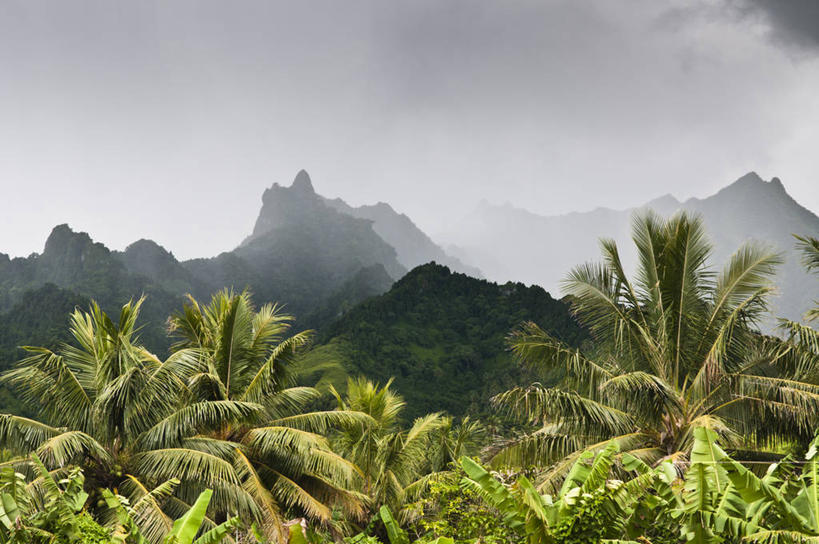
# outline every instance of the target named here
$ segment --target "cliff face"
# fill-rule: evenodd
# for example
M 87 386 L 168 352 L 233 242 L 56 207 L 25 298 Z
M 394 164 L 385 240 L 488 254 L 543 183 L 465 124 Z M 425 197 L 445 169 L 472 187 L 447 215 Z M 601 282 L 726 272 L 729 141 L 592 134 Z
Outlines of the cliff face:
M 258 217 L 252 234 L 245 243 L 285 226 L 300 225 L 318 220 L 329 212 L 322 198 L 315 193 L 310 177 L 305 170 L 299 171 L 290 187 L 285 187 L 275 183 L 263 193 L 262 200 L 263 204 Z
M 396 251 L 373 230 L 373 222 L 342 213 L 326 204 L 325 199 L 315 193 L 309 175 L 303 170 L 298 173 L 290 187 L 275 184 L 264 192 L 260 211 L 252 234 L 234 250 L 210 259 L 196 259 L 183 264 L 193 276 L 205 284 L 211 291 L 226 285 L 239 289 L 250 287 L 257 301 L 275 301 L 286 303 L 289 311 L 305 318 L 324 307 L 323 315 L 331 315 L 333 310 L 325 309 L 331 300 L 358 301 L 358 295 L 351 294 L 349 298 L 338 292 L 364 268 L 379 267 L 394 281 L 406 273 L 406 268 L 397 260 Z M 370 276 L 360 276 L 358 280 L 356 293 L 378 294 L 390 286 L 381 277 L 368 288 L 359 284 Z

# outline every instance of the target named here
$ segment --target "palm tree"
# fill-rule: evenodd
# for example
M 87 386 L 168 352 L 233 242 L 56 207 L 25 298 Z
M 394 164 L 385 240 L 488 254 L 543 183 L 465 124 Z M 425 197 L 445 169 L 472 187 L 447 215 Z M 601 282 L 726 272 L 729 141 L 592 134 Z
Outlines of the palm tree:
M 406 405 L 402 397 L 391 390 L 391 380 L 382 387 L 364 378 L 348 379 L 346 397 L 342 398 L 333 388 L 340 411 L 352 410 L 368 414 L 373 420 L 345 426 L 334 438 L 333 444 L 339 452 L 360 468 L 362 480 L 361 485 L 364 493 L 369 499 L 373 511 L 384 504 L 394 511 L 399 512 L 413 495 L 426 484 L 431 468 L 427 459 L 434 456 L 434 438 L 445 422 L 440 414 L 434 413 L 416 419 L 408 430 L 402 430 L 400 416 Z
M 794 236 L 797 240 L 797 246 L 803 255 L 803 264 L 809 272 L 819 272 L 819 239 L 808 236 Z M 814 301 L 814 307 L 807 312 L 805 316 L 808 321 L 819 319 L 819 301 Z
M 456 463 L 464 456 L 476 455 L 482 448 L 488 432 L 481 422 L 465 415 L 457 425 L 453 416 L 442 416 L 438 430 L 431 437 L 431 442 L 426 454 L 426 462 L 423 472 L 427 474 L 433 474 L 451 471 Z
M 805 315 L 805 322 L 801 322 L 784 319 L 779 319 L 779 328 L 782 333 L 782 337 L 773 336 L 766 339 L 765 344 L 771 357 L 776 358 L 780 367 L 785 367 L 789 369 L 789 373 L 793 379 L 811 383 L 819 383 L 819 331 L 810 326 L 810 322 L 819 319 L 819 301 L 814 301 L 814 307 L 808 310 Z M 819 240 L 809 237 L 796 236 L 798 242 L 797 247 L 803 252 L 803 263 L 809 272 L 819 272 Z
M 819 400 L 819 387 L 798 379 L 815 371 L 792 365 L 766 347 L 766 338 L 755 330 L 766 310 L 779 257 L 759 246 L 747 243 L 736 252 L 718 275 L 706 266 L 711 253 L 700 218 L 681 213 L 666 221 L 651 213 L 634 217 L 633 236 L 639 262 L 634 280 L 627 277 L 615 242 L 602 239 L 603 263 L 577 266 L 564 282 L 575 317 L 593 334 L 595 349 L 571 349 L 530 322 L 510 335 L 510 346 L 522 364 L 560 382 L 553 389 L 537 384 L 499 394 L 493 402 L 538 425 L 538 430 L 503 446 L 493 460 L 497 464 L 552 466 L 542 477 L 542 485 L 554 485 L 585 449 L 598 449 L 600 444 L 613 438 L 620 448 L 653 465 L 664 459 L 683 460 L 691 449 L 694 428 L 700 426 L 715 430 L 723 443 L 734 449 L 753 449 L 794 439 L 807 442 L 813 431 Z
M 182 514 L 206 487 L 216 489 L 218 499 L 213 501 L 210 511 L 211 519 L 225 519 L 235 512 L 253 520 L 262 518 L 259 506 L 243 485 L 243 480 L 233 463 L 235 448 L 195 434 L 209 428 L 219 428 L 227 422 L 237 424 L 261 418 L 265 410 L 261 404 L 245 401 L 227 401 L 220 403 L 195 402 L 187 384 L 201 366 L 199 355 L 193 350 L 180 350 L 162 362 L 139 344 L 136 325 L 142 300 L 123 305 L 116 324 L 93 302 L 89 312 L 75 311 L 70 317 L 70 329 L 75 344 L 64 344 L 55 351 L 36 347 L 24 348 L 31 354 L 2 376 L 2 381 L 16 391 L 21 399 L 40 415 L 39 421 L 12 415 L 0 415 L 0 443 L 14 453 L 23 455 L 35 452 L 50 469 L 72 466 L 83 467 L 90 489 L 119 488 L 134 503 L 145 497 L 154 486 L 176 477 L 180 484 L 175 493 L 164 500 L 163 509 L 152 509 L 149 524 L 153 542 L 159 541 L 170 528 L 172 518 Z M 20 463 L 13 459 L 3 465 Z
M 201 354 L 202 366 L 189 378 L 188 383 L 195 402 L 219 405 L 223 403 L 249 403 L 263 407 L 262 414 L 252 426 L 243 421 L 225 420 L 223 425 L 206 433 L 207 440 L 233 445 L 235 451 L 234 466 L 245 490 L 260 507 L 270 525 L 278 527 L 282 510 L 295 510 L 318 522 L 330 524 L 333 518 L 333 506 L 338 505 L 354 518 L 363 513 L 360 495 L 349 489 L 357 467 L 332 451 L 324 435 L 340 425 L 366 424 L 371 418 L 364 413 L 348 411 L 307 411 L 308 407 L 322 396 L 315 388 L 293 386 L 292 369 L 309 343 L 312 333 L 306 330 L 286 337 L 293 319 L 275 305 L 264 305 L 257 312 L 248 292 L 237 294 L 225 290 L 214 294 L 209 305 L 203 306 L 191 297 L 183 310 L 170 318 L 170 333 L 178 339 L 171 349 L 175 354 L 193 350 Z
M 49 467 L 81 466 L 93 488 L 121 488 L 133 503 L 151 492 L 147 491 L 175 477 L 180 484 L 144 521 L 145 526 L 170 528 L 170 518 L 181 515 L 206 487 L 214 490 L 208 523 L 238 515 L 257 524 L 272 538 L 279 540 L 282 512 L 295 509 L 322 523 L 331 521 L 330 503 L 338 501 L 354 514 L 360 511 L 359 500 L 343 486 L 351 479 L 355 467 L 330 451 L 326 439 L 315 431 L 326 432 L 335 423 L 367 420 L 366 416 L 342 412 L 302 413 L 301 407 L 319 394 L 310 388 L 285 388 L 287 362 L 294 359 L 307 340 L 305 333 L 278 342 L 290 319 L 269 306 L 255 313 L 247 295 L 219 293 L 204 311 L 195 302 L 172 320 L 172 328 L 181 337 L 170 357 L 163 363 L 139 344 L 136 325 L 142 300 L 124 305 L 116 324 L 93 302 L 89 313 L 77 311 L 71 316 L 71 331 L 76 345 L 63 345 L 55 352 L 42 348 L 27 348 L 31 354 L 1 378 L 30 406 L 41 413 L 42 422 L 11 415 L 0 415 L 0 443 L 19 454 L 36 452 Z M 197 324 L 197 341 L 186 340 L 187 324 Z M 162 537 L 161 531 L 153 530 L 154 541 Z
M 104 513 L 109 519 L 105 527 L 98 524 L 85 509 L 87 498 L 82 470 L 76 467 L 51 472 L 47 469 L 36 455 L 32 454 L 31 459 L 24 461 L 17 467 L 33 473 L 30 480 L 9 465 L 0 470 L 0 543 L 49 544 L 60 542 L 112 542 L 140 544 L 157 540 L 157 535 L 142 530 L 144 517 L 153 517 L 156 501 L 180 483 L 176 480 L 166 482 L 133 503 L 107 489 L 99 490 L 106 506 Z M 189 510 L 167 530 L 163 531 L 165 544 L 216 544 L 227 538 L 230 533 L 241 525 L 240 518 L 234 517 L 211 529 L 194 541 L 203 524 L 212 490 L 204 490 Z

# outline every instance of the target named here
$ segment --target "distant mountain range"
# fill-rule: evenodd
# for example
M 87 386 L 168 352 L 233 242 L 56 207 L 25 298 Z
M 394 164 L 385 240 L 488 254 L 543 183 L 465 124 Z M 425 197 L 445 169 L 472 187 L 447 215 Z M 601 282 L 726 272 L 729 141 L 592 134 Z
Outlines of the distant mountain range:
M 361 300 L 384 292 L 411 267 L 434 259 L 477 275 L 477 269 L 466 267 L 449 257 L 406 217 L 385 204 L 353 208 L 339 199 L 329 200 L 317 194 L 307 173 L 301 170 L 289 188 L 275 184 L 263 193 L 261 209 L 253 232 L 235 249 L 217 256 L 180 262 L 169 251 L 150 240 L 139 240 L 121 252 L 110 250 L 86 233 L 73 231 L 68 225 L 59 225 L 52 230 L 42 253 L 14 259 L 0 253 L 0 315 L 19 305 L 27 295 L 50 285 L 66 293 L 66 297 L 94 298 L 106 309 L 112 311 L 131 298 L 144 294 L 149 295 L 142 314 L 148 322 L 142 333 L 143 339 L 152 349 L 162 353 L 169 343 L 163 330 L 169 314 L 180 309 L 186 292 L 203 300 L 221 288 L 250 289 L 257 303 L 276 302 L 286 305 L 288 311 L 296 315 L 300 326 L 319 326 L 333 319 Z M 26 343 L 36 342 L 38 338 L 29 338 Z
M 473 213 L 451 224 L 450 229 L 440 237 L 448 243 L 447 250 L 465 262 L 481 269 L 486 277 L 494 281 L 516 280 L 539 285 L 554 293 L 560 293 L 560 283 L 571 268 L 583 262 L 599 260 L 598 238 L 605 237 L 616 239 L 627 264 L 634 265 L 635 258 L 630 239 L 630 222 L 633 215 L 649 208 L 666 217 L 681 209 L 702 215 L 714 246 L 713 263 L 720 267 L 743 242 L 755 240 L 775 248 L 783 254 L 785 261 L 778 275 L 779 296 L 774 301 L 776 315 L 799 319 L 815 298 L 819 297 L 819 284 L 806 273 L 795 250 L 793 234 L 819 236 L 819 218 L 794 200 L 777 177 L 767 182 L 752 171 L 713 195 L 703 199 L 692 198 L 683 202 L 667 195 L 627 210 L 598 209 L 555 216 L 541 216 L 519 208 L 482 203 Z
M 478 400 L 520 378 L 503 345 L 503 336 L 520 321 L 532 319 L 576 346 L 586 335 L 573 321 L 564 302 L 553 298 L 540 286 L 557 293 L 559 282 L 574 265 L 598 258 L 597 238 L 607 236 L 630 248 L 629 224 L 632 214 L 649 207 L 666 216 L 681 208 L 702 214 L 716 247 L 714 260 L 721 264 L 744 241 L 755 238 L 783 250 L 787 260 L 779 277 L 778 315 L 797 317 L 818 295 L 816 281 L 805 274 L 794 251 L 792 233 L 819 236 L 819 218 L 790 198 L 778 178 L 766 183 L 752 172 L 711 197 L 680 202 L 668 195 L 629 210 L 601 209 L 546 218 L 514 207 L 485 205 L 454 224 L 446 240 L 456 245 L 440 248 L 405 215 L 383 203 L 358 207 L 317 194 L 308 173 L 300 171 L 290 187 L 275 184 L 264 192 L 254 231 L 233 250 L 211 257 L 180 261 L 152 240 L 140 240 L 117 252 L 64 224 L 53 228 L 42 253 L 14 259 L 0 253 L 0 371 L 22 356 L 19 345 L 54 345 L 67 339 L 67 312 L 93 298 L 109 311 L 140 294 L 147 294 L 140 335 L 147 347 L 162 356 L 170 343 L 165 330 L 167 317 L 182 307 L 187 292 L 202 300 L 221 288 L 251 289 L 256 303 L 279 302 L 297 317 L 297 328 L 319 328 L 320 344 L 312 357 L 338 359 L 350 374 L 363 373 L 382 382 L 395 375 L 397 386 L 417 412 L 444 409 L 456 414 L 482 409 Z M 0 389 L 0 408 L 15 407 L 15 400 Z M 471 277 L 482 273 L 495 283 Z

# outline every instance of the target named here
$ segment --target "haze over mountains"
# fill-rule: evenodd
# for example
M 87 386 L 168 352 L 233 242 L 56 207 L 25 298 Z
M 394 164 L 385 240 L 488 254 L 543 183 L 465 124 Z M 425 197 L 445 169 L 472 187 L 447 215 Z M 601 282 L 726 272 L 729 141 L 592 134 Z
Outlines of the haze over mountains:
M 181 308 L 184 295 L 189 293 L 203 300 L 219 289 L 230 287 L 238 290 L 250 288 L 257 303 L 275 302 L 286 305 L 303 326 L 318 326 L 336 317 L 363 299 L 387 291 L 394 282 L 416 265 L 435 260 L 477 275 L 476 271 L 449 257 L 407 218 L 384 203 L 354 209 L 339 199 L 329 200 L 317 194 L 307 173 L 301 170 L 289 188 L 275 184 L 264 192 L 260 211 L 253 232 L 233 250 L 214 256 L 179 262 L 171 252 L 150 240 L 138 240 L 122 251 L 112 251 L 86 233 L 73 231 L 68 225 L 57 225 L 47 239 L 42 253 L 14 259 L 0 253 L 0 314 L 16 308 L 27 295 L 49 287 L 52 298 L 55 288 L 71 300 L 95 299 L 109 312 L 133 297 L 148 295 L 142 315 L 150 322 L 143 331 L 143 338 L 152 349 L 162 351 L 168 341 L 163 329 L 167 316 Z M 34 297 L 41 303 L 50 297 Z
M 754 239 L 779 248 L 787 259 L 777 279 L 781 291 L 775 314 L 797 319 L 819 294 L 815 279 L 806 274 L 794 249 L 792 234 L 819 236 L 819 218 L 791 198 L 778 178 L 767 182 L 751 172 L 710 197 L 679 202 L 669 194 L 628 210 L 601 209 L 546 218 L 515 207 L 483 204 L 474 213 L 453 224 L 445 240 L 457 244 L 444 250 L 407 218 L 385 203 L 358 207 L 317 194 L 308 173 L 300 171 L 290 186 L 275 184 L 265 191 L 254 230 L 233 250 L 211 257 L 180 261 L 171 252 L 150 240 L 138 240 L 122 251 L 112 251 L 86 233 L 73 231 L 67 224 L 54 227 L 41 253 L 14 259 L 0 253 L 0 371 L 23 355 L 18 345 L 53 345 L 67 339 L 68 312 L 95 299 L 109 313 L 130 299 L 146 294 L 140 336 L 148 349 L 164 354 L 170 342 L 165 330 L 167 317 L 182 308 L 187 292 L 202 301 L 221 288 L 250 289 L 257 305 L 276 301 L 297 317 L 296 328 L 318 328 L 320 341 L 314 357 L 340 361 L 351 376 L 361 373 L 384 381 L 393 375 L 403 394 L 417 401 L 414 410 L 432 411 L 445 408 L 454 414 L 477 399 L 458 389 L 460 384 L 487 393 L 513 366 L 501 339 L 517 324 L 528 318 L 576 343 L 584 337 L 560 297 L 559 282 L 574 265 L 599 258 L 598 237 L 614 237 L 622 247 L 626 263 L 632 262 L 629 223 L 633 214 L 650 208 L 665 216 L 682 209 L 702 214 L 715 246 L 714 262 L 721 263 L 745 241 Z M 15 406 L 16 401 L 0 390 L 0 405 Z M 427 381 L 430 372 L 441 382 L 431 390 Z M 490 281 L 476 279 L 482 272 Z
M 405 215 L 397 212 L 387 203 L 382 202 L 372 205 L 353 207 L 340 198 L 328 199 L 316 193 L 309 175 L 305 170 L 300 170 L 289 189 L 276 183 L 263 194 L 263 204 L 252 235 L 243 242 L 243 246 L 250 244 L 254 240 L 285 225 L 305 227 L 317 218 L 341 216 L 360 219 L 359 225 L 370 224 L 374 232 L 387 244 L 393 248 L 399 265 L 394 265 L 386 254 L 378 261 L 384 263 L 389 273 L 396 279 L 408 270 L 425 263 L 435 261 L 458 271 L 479 277 L 480 273 L 476 268 L 466 266 L 457 259 L 448 255 L 438 246 Z
M 806 274 L 794 249 L 792 234 L 819 235 L 819 218 L 790 197 L 777 177 L 768 182 L 751 172 L 710 197 L 680 202 L 669 194 L 627 210 L 600 209 L 557 216 L 540 216 L 522 209 L 483 203 L 471 214 L 454 223 L 442 237 L 449 245 L 446 252 L 405 215 L 397 212 L 387 203 L 354 207 L 339 198 L 329 199 L 317 194 L 309 175 L 302 169 L 289 187 L 275 183 L 262 195 L 262 204 L 253 232 L 231 252 L 180 262 L 166 249 L 149 240 L 139 240 L 118 253 L 63 224 L 54 228 L 41 254 L 12 259 L 0 253 L 0 314 L 22 300 L 24 293 L 50 283 L 82 296 L 96 298 L 104 304 L 117 304 L 142 293 L 150 294 L 148 306 L 160 316 L 187 292 L 203 299 L 222 287 L 251 288 L 259 302 L 278 301 L 311 326 L 331 318 L 362 299 L 385 292 L 393 282 L 418 265 L 433 261 L 463 273 L 500 282 L 513 281 L 539 285 L 559 296 L 561 280 L 574 265 L 599 258 L 598 239 L 603 236 L 618 240 L 627 263 L 633 262 L 629 223 L 634 213 L 650 208 L 665 216 L 682 209 L 702 214 L 715 246 L 714 262 L 721 263 L 746 240 L 757 240 L 775 247 L 787 258 L 778 279 L 781 290 L 776 309 L 778 314 L 796 319 L 818 295 L 815 281 Z
M 448 244 L 447 249 L 465 262 L 481 269 L 488 279 L 501 282 L 511 280 L 537 284 L 556 294 L 560 294 L 560 284 L 571 268 L 583 262 L 599 260 L 598 238 L 608 237 L 616 240 L 627 265 L 635 264 L 630 236 L 630 221 L 634 214 L 650 208 L 665 217 L 681 209 L 702 215 L 714 246 L 713 263 L 720 266 L 744 242 L 754 240 L 773 247 L 782 252 L 785 259 L 777 278 L 780 293 L 775 302 L 775 314 L 797 320 L 819 294 L 817 282 L 806 273 L 795 250 L 793 234 L 819 236 L 819 217 L 792 199 L 778 177 L 766 182 L 752 171 L 711 196 L 702 199 L 694 198 L 681 202 L 671 195 L 666 195 L 630 209 L 616 210 L 603 208 L 557 216 L 541 216 L 519 208 L 482 203 L 474 212 L 452 224 L 440 238 Z

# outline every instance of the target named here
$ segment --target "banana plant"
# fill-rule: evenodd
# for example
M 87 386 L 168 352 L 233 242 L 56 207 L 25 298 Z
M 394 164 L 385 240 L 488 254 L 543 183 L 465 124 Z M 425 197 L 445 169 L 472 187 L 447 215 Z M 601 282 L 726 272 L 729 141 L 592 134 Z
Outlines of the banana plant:
M 214 526 L 197 538 L 206 520 L 207 508 L 213 494 L 212 490 L 205 490 L 199 496 L 189 510 L 174 522 L 171 529 L 162 540 L 162 544 L 217 544 L 229 536 L 231 531 L 241 526 L 241 521 L 239 517 L 233 517 L 222 523 Z M 109 509 L 116 514 L 117 523 L 113 528 L 113 541 L 118 544 L 148 544 L 149 540 L 140 532 L 139 526 L 134 520 L 136 510 L 130 506 L 125 498 L 114 494 L 109 490 L 104 490 L 103 495 Z
M 677 507 L 677 498 L 671 487 L 677 474 L 669 460 L 652 469 L 633 455 L 625 454 L 619 456 L 624 470 L 637 475 L 627 481 L 611 478 L 619 448 L 616 442 L 609 442 L 596 452 L 589 450 L 580 455 L 567 474 L 562 486 L 556 495 L 543 494 L 524 476 L 520 476 L 512 486 L 506 486 L 472 459 L 464 456 L 460 462 L 468 476 L 462 484 L 474 488 L 498 511 L 509 528 L 521 534 L 528 544 L 549 544 L 559 542 L 571 535 L 583 535 L 589 539 L 628 542 L 635 524 L 635 514 L 646 508 Z
M 382 505 L 374 519 L 380 519 L 386 530 L 389 544 L 419 544 L 422 540 L 418 540 L 411 543 L 408 534 L 403 530 L 398 522 L 394 517 L 388 506 Z M 454 544 L 454 540 L 450 537 L 438 537 L 432 540 L 424 540 L 424 544 Z M 347 541 L 351 544 L 359 544 L 366 541 L 367 537 L 366 533 L 361 533 L 352 537 Z M 306 540 L 293 540 L 292 532 L 290 543 L 301 544 L 306 544 Z M 301 535 L 301 529 L 299 526 L 299 534 Z
M 711 429 L 700 427 L 695 430 L 689 468 L 685 476 L 681 505 L 673 514 L 682 522 L 682 536 L 686 541 L 706 544 L 722 542 L 728 539 L 771 544 L 801 542 L 819 542 L 819 439 L 814 439 L 806 455 L 801 474 L 795 478 L 787 476 L 791 471 L 788 460 L 770 465 L 765 475 L 760 478 L 741 463 L 731 458 L 718 444 L 717 434 Z
M 78 542 L 83 534 L 93 531 L 101 534 L 105 534 L 105 529 L 98 525 L 83 511 L 89 494 L 84 491 L 84 476 L 78 468 L 49 472 L 36 455 L 32 455 L 29 464 L 37 477 L 29 483 L 23 474 L 17 472 L 10 465 L 4 466 L 0 472 L 0 543 Z M 62 479 L 56 481 L 55 474 L 66 476 Z

